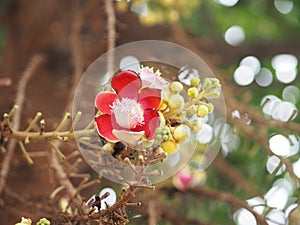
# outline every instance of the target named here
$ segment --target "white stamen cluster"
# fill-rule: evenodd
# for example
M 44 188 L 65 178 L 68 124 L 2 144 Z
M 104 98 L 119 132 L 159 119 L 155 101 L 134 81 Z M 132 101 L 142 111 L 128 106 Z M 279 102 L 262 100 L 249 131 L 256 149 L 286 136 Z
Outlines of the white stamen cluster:
M 121 126 L 127 128 L 134 128 L 138 125 L 143 125 L 144 123 L 144 112 L 141 105 L 135 100 L 127 98 L 122 98 L 121 100 L 117 99 L 113 104 L 111 107 L 116 119 L 117 123 Z

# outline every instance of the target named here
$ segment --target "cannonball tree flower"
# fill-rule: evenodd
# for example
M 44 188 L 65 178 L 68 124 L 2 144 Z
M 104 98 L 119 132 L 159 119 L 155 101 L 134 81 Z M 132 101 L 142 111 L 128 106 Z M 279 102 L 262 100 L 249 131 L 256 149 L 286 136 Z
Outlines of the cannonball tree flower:
M 144 87 L 141 79 L 139 75 L 132 71 L 123 71 L 112 77 L 111 85 L 114 92 L 106 91 L 98 93 L 95 99 L 95 105 L 101 114 L 95 118 L 97 130 L 100 136 L 111 142 L 115 142 L 122 141 L 129 144 L 134 144 L 144 136 L 150 140 L 155 137 L 155 131 L 160 122 L 160 117 L 157 110 L 161 102 L 161 90 L 159 89 L 148 87 Z
M 158 69 L 155 73 L 153 67 L 149 68 L 151 67 L 145 66 L 147 67 L 141 67 L 139 71 L 139 74 L 144 84 L 150 87 L 153 87 L 162 90 L 166 88 L 168 84 L 168 83 L 165 79 L 161 77 L 161 73 Z

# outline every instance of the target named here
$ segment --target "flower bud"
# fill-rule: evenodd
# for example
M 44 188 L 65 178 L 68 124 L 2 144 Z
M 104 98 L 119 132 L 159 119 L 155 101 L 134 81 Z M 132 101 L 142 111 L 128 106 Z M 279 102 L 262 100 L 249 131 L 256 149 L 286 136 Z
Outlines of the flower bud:
M 205 92 L 209 92 L 214 89 L 221 87 L 219 80 L 216 78 L 206 78 L 205 77 L 204 82 L 202 87 Z
M 36 225 L 50 225 L 51 224 L 49 220 L 45 218 L 43 218 L 39 220 Z
M 188 96 L 191 98 L 196 98 L 197 97 L 199 93 L 197 88 L 196 87 L 192 87 L 188 89 Z
M 170 106 L 172 106 L 178 110 L 184 109 L 183 108 L 185 104 L 185 102 L 183 96 L 182 96 L 178 94 L 174 95 L 172 95 L 169 100 Z
M 178 146 L 178 144 L 170 140 L 168 141 L 163 142 L 161 146 L 164 151 L 170 155 L 174 153 L 176 150 Z
M 207 105 L 209 112 L 213 112 L 214 108 L 214 105 L 212 103 L 208 103 Z
M 193 120 L 190 125 L 191 131 L 196 134 L 196 133 L 200 132 L 200 129 L 201 131 L 203 125 L 201 121 L 197 119 L 198 120 Z
M 31 225 L 32 223 L 32 221 L 29 217 L 28 219 L 23 217 L 22 216 L 21 222 L 14 224 L 17 225 Z
M 183 86 L 182 83 L 181 83 L 177 81 L 173 82 L 170 84 L 170 90 L 174 92 L 179 92 L 183 90 Z
M 196 77 L 194 77 L 190 80 L 190 84 L 194 87 L 198 88 L 200 83 L 200 78 Z
M 183 124 L 178 126 L 177 126 L 174 131 L 173 136 L 175 140 L 179 142 L 184 143 L 190 138 L 191 132 L 190 128 L 187 125 Z
M 209 110 L 207 106 L 206 105 L 202 105 L 198 107 L 197 112 L 197 116 L 201 118 L 203 118 L 207 116 L 209 112 Z
M 191 116 L 190 117 L 194 116 L 197 112 L 197 106 L 194 105 L 190 106 L 187 110 L 187 116 Z

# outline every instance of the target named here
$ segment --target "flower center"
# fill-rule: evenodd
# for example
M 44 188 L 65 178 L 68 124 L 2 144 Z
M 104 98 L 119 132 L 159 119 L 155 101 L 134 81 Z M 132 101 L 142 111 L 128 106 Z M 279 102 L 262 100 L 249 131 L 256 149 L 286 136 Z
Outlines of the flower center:
M 144 112 L 141 105 L 135 100 L 127 98 L 122 98 L 121 100 L 117 99 L 113 104 L 112 107 L 111 107 L 116 119 L 116 122 L 121 126 L 125 128 L 134 128 L 138 125 L 143 125 L 144 123 Z

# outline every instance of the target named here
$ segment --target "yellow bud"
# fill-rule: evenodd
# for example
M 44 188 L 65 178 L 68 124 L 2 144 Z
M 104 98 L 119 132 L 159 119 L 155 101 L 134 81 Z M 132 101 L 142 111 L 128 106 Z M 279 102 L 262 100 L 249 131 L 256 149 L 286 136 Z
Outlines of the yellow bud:
M 190 80 L 190 84 L 195 87 L 198 88 L 200 83 L 200 78 L 196 77 L 194 77 Z
M 191 131 L 196 134 L 197 133 L 202 129 L 203 125 L 201 121 L 199 120 L 193 120 L 191 123 Z
M 31 225 L 32 223 L 32 221 L 29 217 L 28 219 L 23 217 L 22 218 L 20 223 L 16 223 L 15 225 Z
M 123 13 L 127 11 L 128 7 L 128 3 L 124 0 L 122 1 L 117 1 L 116 4 L 116 8 L 119 12 L 123 12 Z
M 174 142 L 169 140 L 170 141 L 167 141 L 163 142 L 161 146 L 164 151 L 170 155 L 173 154 L 176 150 L 178 146 L 178 144 Z
M 197 112 L 197 116 L 201 118 L 203 118 L 207 116 L 209 112 L 209 110 L 207 106 L 206 105 L 202 105 L 198 107 Z
M 158 23 L 158 18 L 155 14 L 155 13 L 152 12 L 148 12 L 147 15 L 144 16 L 139 18 L 141 23 L 145 26 L 149 27 L 153 26 Z
M 179 13 L 175 10 L 171 10 L 168 15 L 169 21 L 175 23 L 173 22 L 177 22 L 178 21 L 180 17 Z
M 187 125 L 183 124 L 184 125 L 180 125 L 175 128 L 173 135 L 174 139 L 179 142 L 184 143 L 190 138 L 191 132 L 190 128 Z
M 167 100 L 163 99 L 163 100 L 160 106 L 159 107 L 160 112 L 161 111 L 165 111 L 168 107 L 168 105 Z
M 212 112 L 214 109 L 214 105 L 212 103 L 208 103 L 207 105 L 209 112 Z
M 193 105 L 191 106 L 187 109 L 187 115 L 190 116 L 196 115 L 197 111 L 197 106 Z
M 199 93 L 197 88 L 196 87 L 192 87 L 188 89 L 188 95 L 190 98 L 194 98 L 198 96 Z
M 142 137 L 142 143 L 143 147 L 148 148 L 150 148 L 153 144 L 154 142 L 154 138 L 153 140 L 143 139 Z
M 173 82 L 170 84 L 170 90 L 174 92 L 179 92 L 183 90 L 183 86 L 182 83 L 181 83 L 177 81 Z
M 183 96 L 182 96 L 178 94 L 174 95 L 172 95 L 169 100 L 170 106 L 171 106 L 179 110 L 183 109 L 185 104 Z

